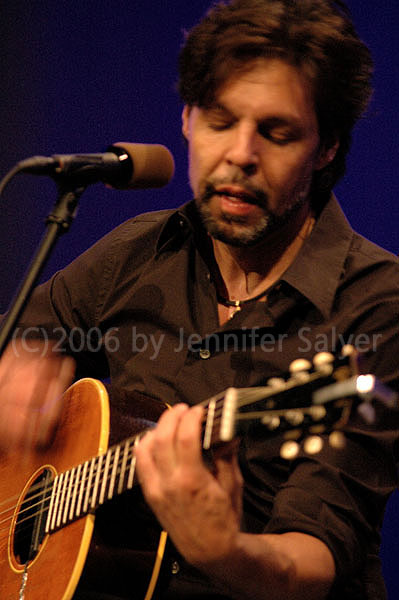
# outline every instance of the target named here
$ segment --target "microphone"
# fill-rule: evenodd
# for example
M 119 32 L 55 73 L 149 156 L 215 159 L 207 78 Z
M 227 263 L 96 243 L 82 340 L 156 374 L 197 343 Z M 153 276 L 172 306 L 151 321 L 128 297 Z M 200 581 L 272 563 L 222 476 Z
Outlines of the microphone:
M 172 179 L 174 172 L 174 159 L 169 150 L 163 145 L 122 142 L 117 142 L 109 147 L 105 153 L 89 154 L 54 155 L 50 157 L 36 156 L 22 160 L 17 165 L 18 171 L 38 175 L 47 175 L 52 177 L 56 180 L 68 180 L 77 185 L 85 185 L 95 183 L 100 181 L 114 188 L 121 189 L 134 189 L 155 188 L 164 186 Z

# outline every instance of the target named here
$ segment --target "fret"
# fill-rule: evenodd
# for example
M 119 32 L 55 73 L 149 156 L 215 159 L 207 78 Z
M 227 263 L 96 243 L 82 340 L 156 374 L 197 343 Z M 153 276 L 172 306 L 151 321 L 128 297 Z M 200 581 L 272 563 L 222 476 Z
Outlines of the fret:
M 108 491 L 108 495 L 107 498 L 110 499 L 112 498 L 114 489 L 117 470 L 118 465 L 119 463 L 120 449 L 120 445 L 118 445 L 115 450 L 113 462 L 113 465 L 111 473 L 110 483 Z
M 62 522 L 65 523 L 67 522 L 68 514 L 68 509 L 70 501 L 71 495 L 71 488 L 73 485 L 73 481 L 75 468 L 73 468 L 69 473 L 69 478 L 67 486 L 65 502 L 63 515 Z
M 124 489 L 124 483 L 126 467 L 130 448 L 130 439 L 129 439 L 125 441 L 123 454 L 119 478 L 118 491 L 117 489 L 118 494 L 122 493 Z
M 53 482 L 53 483 L 50 502 L 47 519 L 45 529 L 45 533 L 49 533 L 50 529 L 50 525 L 52 518 L 52 513 L 55 501 L 56 495 L 56 490 L 58 483 L 58 476 L 56 476 Z
M 90 493 L 91 489 L 91 482 L 93 474 L 94 466 L 96 458 L 94 458 L 89 461 L 89 465 L 90 465 L 88 477 L 86 485 L 86 491 L 83 505 L 83 509 L 82 510 L 85 515 L 88 510 Z
M 76 511 L 76 516 L 79 516 L 80 514 L 81 509 L 83 500 L 83 496 L 85 487 L 86 475 L 89 463 L 89 461 L 86 461 L 83 466 L 83 470 L 80 484 L 79 489 L 78 501 Z
M 55 488 L 54 495 L 55 496 L 54 501 L 52 517 L 50 528 L 52 530 L 55 528 L 56 520 L 58 509 L 59 497 L 59 493 L 63 478 L 63 474 L 62 474 L 57 477 L 57 483 Z
M 59 506 L 56 524 L 56 527 L 59 527 L 62 521 L 63 506 L 65 497 L 66 489 L 66 485 L 68 480 L 69 474 L 69 472 L 66 472 L 62 475 L 64 476 L 62 484 L 61 496 Z
M 96 473 L 94 484 L 91 501 L 91 508 L 95 508 L 96 504 L 97 491 L 98 489 L 100 476 L 101 472 L 101 468 L 104 456 L 102 455 L 100 456 L 99 456 L 97 460 Z
M 79 488 L 81 471 L 82 469 L 82 464 L 79 464 L 77 468 L 75 480 L 73 488 L 73 492 L 70 506 L 69 519 L 70 520 L 72 520 L 74 516 L 74 510 L 77 497 L 77 493 Z
M 136 461 L 136 457 L 134 453 L 134 448 L 138 445 L 139 441 L 139 436 L 134 437 L 134 443 L 132 449 L 132 454 L 127 484 L 127 489 L 131 489 L 133 485 L 135 469 Z
M 214 398 L 209 401 L 209 403 L 207 412 L 207 416 L 204 436 L 203 445 L 203 449 L 210 449 L 211 443 L 213 428 L 215 412 L 216 404 L 216 399 Z
M 229 388 L 226 392 L 224 400 L 223 407 L 220 430 L 220 440 L 225 442 L 230 441 L 233 439 L 235 432 L 235 417 L 238 398 L 238 392 L 237 388 Z
M 107 453 L 105 462 L 104 471 L 102 475 L 103 480 L 102 482 L 99 499 L 98 503 L 101 504 L 104 502 L 105 495 L 105 491 L 108 480 L 108 473 L 112 452 L 112 447 Z
M 59 520 L 59 516 L 61 512 L 61 505 L 62 491 L 63 481 L 66 473 L 62 473 L 59 477 L 59 483 L 57 491 L 57 501 L 55 506 L 54 519 L 52 523 L 52 529 L 53 529 L 58 526 L 57 525 Z

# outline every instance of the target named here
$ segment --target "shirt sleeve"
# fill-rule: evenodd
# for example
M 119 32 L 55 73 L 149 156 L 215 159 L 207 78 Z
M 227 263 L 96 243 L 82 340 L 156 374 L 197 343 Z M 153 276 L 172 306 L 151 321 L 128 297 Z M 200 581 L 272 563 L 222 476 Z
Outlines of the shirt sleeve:
M 392 410 L 377 401 L 374 405 L 375 417 L 374 423 L 366 424 L 355 407 L 345 429 L 345 445 L 343 449 L 335 449 L 330 446 L 327 436 L 323 436 L 324 445 L 321 453 L 310 457 L 303 452 L 289 466 L 289 473 L 284 483 L 278 488 L 272 510 L 265 532 L 278 533 L 289 531 L 299 531 L 318 537 L 329 547 L 335 560 L 338 584 L 358 578 L 358 582 L 375 568 L 374 578 L 381 577 L 378 561 L 380 534 L 386 502 L 398 483 L 398 448 L 399 414 L 397 409 Z M 394 389 L 398 390 L 398 375 L 399 337 L 397 331 L 399 301 L 390 295 L 358 317 L 354 332 L 361 332 L 365 339 L 375 340 L 375 345 L 366 352 L 360 354 L 360 372 L 372 373 Z
M 247 530 L 266 533 L 302 532 L 322 540 L 330 550 L 335 560 L 336 570 L 333 598 L 384 599 L 384 588 L 379 561 L 380 533 L 387 500 L 398 484 L 398 465 L 399 410 L 387 408 L 378 401 L 374 403 L 375 419 L 370 425 L 363 421 L 355 406 L 344 431 L 346 443 L 343 449 L 330 447 L 327 433 L 321 436 L 324 443 L 322 451 L 315 455 L 306 454 L 302 449 L 295 459 L 286 462 L 278 456 L 283 436 L 269 439 L 263 429 L 254 427 L 250 439 L 243 440 L 242 467 L 245 482 L 244 503 Z M 324 332 L 333 326 L 348 342 L 355 341 L 359 343 L 359 369 L 361 373 L 371 373 L 395 390 L 399 391 L 399 337 L 398 333 L 399 307 L 398 269 L 396 262 L 385 260 L 377 265 L 367 258 L 368 264 L 361 264 L 360 275 L 342 283 L 345 293 L 337 296 L 331 320 L 325 324 Z M 358 595 L 349 593 L 355 589 L 361 590 Z M 337 590 L 346 590 L 341 596 Z M 348 291 L 352 285 L 353 294 Z

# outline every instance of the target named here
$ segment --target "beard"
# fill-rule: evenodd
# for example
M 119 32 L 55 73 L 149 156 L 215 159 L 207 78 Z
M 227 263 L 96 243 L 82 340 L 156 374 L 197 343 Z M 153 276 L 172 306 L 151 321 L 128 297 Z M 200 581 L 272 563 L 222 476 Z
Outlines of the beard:
M 282 214 L 277 215 L 270 210 L 267 195 L 263 190 L 241 180 L 235 178 L 229 180 L 208 181 L 203 192 L 195 201 L 203 225 L 210 236 L 232 246 L 241 247 L 251 247 L 264 240 L 266 236 L 282 228 L 294 217 L 307 201 L 308 189 L 302 188 L 300 192 L 293 195 Z M 244 200 L 261 208 L 262 214 L 256 223 L 248 224 L 247 218 L 221 211 L 218 215 L 212 211 L 211 202 L 212 197 L 222 194 L 216 191 L 216 186 L 235 183 L 241 186 L 248 194 Z

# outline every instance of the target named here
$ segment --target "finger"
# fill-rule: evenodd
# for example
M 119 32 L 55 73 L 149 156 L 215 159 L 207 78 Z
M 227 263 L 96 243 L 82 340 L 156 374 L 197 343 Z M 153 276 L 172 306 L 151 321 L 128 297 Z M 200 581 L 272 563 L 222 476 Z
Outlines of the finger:
M 225 456 L 215 459 L 215 475 L 222 486 L 229 492 L 237 486 L 242 486 L 243 480 L 236 455 L 230 455 L 229 459 Z
M 27 399 L 26 409 L 28 424 L 22 443 L 24 447 L 28 449 L 34 446 L 47 446 L 50 442 L 58 421 L 62 406 L 60 399 L 62 394 L 73 378 L 74 370 L 74 361 L 68 357 L 63 357 L 57 354 L 39 357 L 31 361 L 30 367 L 33 372 L 32 377 L 33 386 Z
M 58 361 L 57 368 L 49 382 L 44 394 L 40 408 L 40 416 L 39 427 L 37 433 L 37 440 L 40 446 L 44 446 L 50 442 L 58 423 L 61 412 L 63 408 L 62 395 L 67 388 L 72 382 L 75 372 L 75 363 L 73 359 L 69 357 L 65 357 Z
M 188 409 L 187 405 L 183 404 L 179 404 L 163 413 L 155 429 L 143 438 L 144 443 L 141 449 L 142 451 L 150 454 L 154 465 L 159 470 L 162 475 L 166 477 L 171 474 L 176 465 L 176 459 L 175 440 L 180 420 L 184 414 Z
M 215 464 L 214 475 L 220 486 L 226 493 L 230 497 L 232 505 L 239 518 L 240 518 L 242 510 L 242 499 L 243 479 L 241 471 L 239 467 L 237 454 L 232 454 L 231 451 L 229 455 L 225 454 L 219 458 L 215 458 Z
M 29 448 L 34 445 L 47 443 L 51 434 L 54 430 L 61 408 L 60 397 L 72 380 L 74 372 L 74 363 L 72 359 L 53 352 L 48 343 L 44 345 L 36 341 L 28 347 L 24 344 L 15 341 L 14 345 L 10 344 L 0 362 L 0 423 L 1 445 L 11 451 L 16 446 Z
M 201 432 L 204 415 L 204 411 L 202 407 L 198 405 L 189 409 L 182 417 L 179 422 L 176 435 L 175 446 L 176 462 L 182 467 L 190 469 L 198 468 L 199 466 L 203 467 L 202 452 L 202 447 Z
M 152 447 L 152 438 L 153 432 L 151 431 L 146 433 L 135 448 L 134 451 L 136 459 L 136 472 L 138 480 L 143 490 L 144 495 L 147 496 L 147 488 L 151 482 L 153 488 L 159 489 L 159 473 L 153 458 Z
M 0 424 L 1 435 L 0 442 L 3 447 L 11 451 L 16 445 L 22 445 L 30 429 L 30 419 L 32 416 L 29 406 L 33 395 L 39 372 L 36 366 L 32 367 L 32 361 L 24 358 L 16 362 L 14 357 L 9 351 L 5 360 L 0 361 L 3 368 L 0 384 L 0 411 L 1 415 Z

